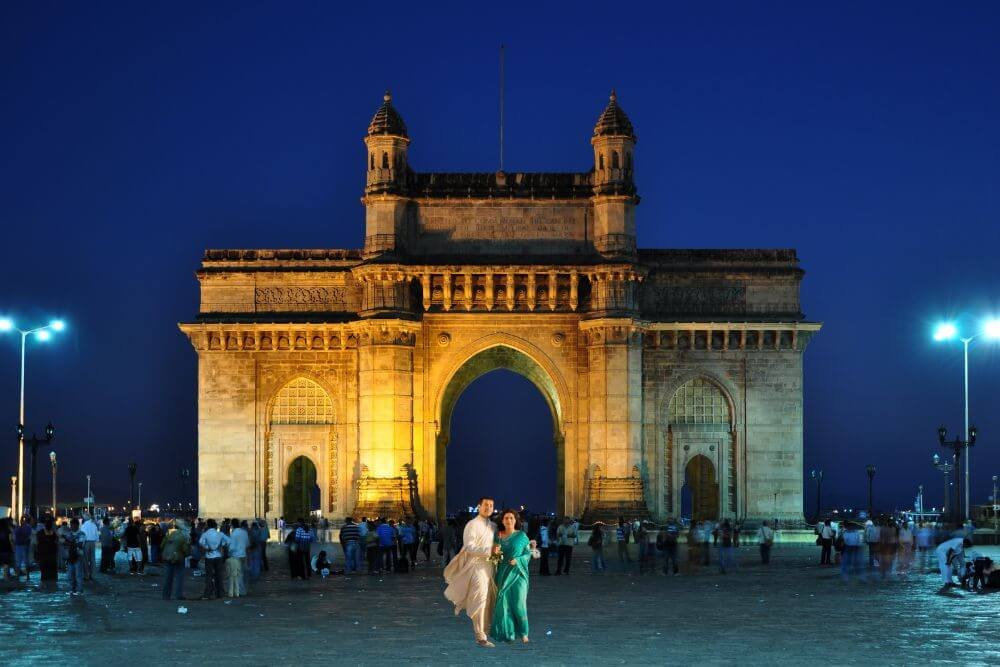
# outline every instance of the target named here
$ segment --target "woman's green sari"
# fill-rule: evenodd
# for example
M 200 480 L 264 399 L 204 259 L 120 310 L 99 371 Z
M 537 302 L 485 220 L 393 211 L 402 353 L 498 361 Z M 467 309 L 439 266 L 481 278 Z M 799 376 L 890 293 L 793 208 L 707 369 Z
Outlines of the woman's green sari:
M 497 539 L 502 551 L 502 561 L 497 567 L 495 579 L 497 595 L 490 635 L 495 639 L 501 641 L 512 641 L 517 638 L 529 636 L 529 630 L 527 614 L 528 568 L 531 557 L 529 540 L 523 531 L 515 531 L 510 537 Z M 515 565 L 510 565 L 511 560 L 516 561 Z

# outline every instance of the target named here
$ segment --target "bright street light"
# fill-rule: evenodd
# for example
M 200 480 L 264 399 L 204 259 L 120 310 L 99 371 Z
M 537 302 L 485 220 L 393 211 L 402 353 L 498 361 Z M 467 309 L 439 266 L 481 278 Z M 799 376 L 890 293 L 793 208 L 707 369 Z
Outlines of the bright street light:
M 937 325 L 934 332 L 933 337 L 935 341 L 942 341 L 954 339 L 958 334 L 957 326 L 951 322 L 944 322 Z
M 29 335 L 35 334 L 36 340 L 43 342 L 51 338 L 51 330 L 58 331 L 64 330 L 66 325 L 62 319 L 53 320 L 47 325 L 26 330 L 18 328 L 10 318 L 1 318 L 0 323 L 0 332 L 17 331 L 21 336 L 20 355 L 20 400 L 18 424 L 22 431 L 25 423 L 24 405 L 25 365 L 26 342 Z M 15 518 L 21 516 L 24 510 L 23 499 L 24 475 L 24 444 L 23 433 L 19 435 L 18 472 L 18 489 L 17 506 L 14 513 Z
M 960 335 L 957 325 L 953 322 L 942 322 L 936 326 L 933 336 L 935 341 L 945 341 L 957 338 L 963 343 L 964 357 L 964 433 L 969 433 L 969 421 L 968 362 L 969 344 L 975 339 L 981 336 L 996 340 L 1000 338 L 1000 321 L 994 318 L 986 321 L 978 333 L 964 336 Z M 965 482 L 965 504 L 964 519 L 969 520 L 970 501 L 969 497 L 970 483 L 970 457 L 966 451 L 964 470 Z M 962 516 L 963 514 L 960 510 L 955 516 Z M 960 473 L 956 470 L 956 478 Z
M 996 339 L 1000 339 L 1000 319 L 990 319 L 984 325 L 983 330 L 985 335 L 989 338 Z

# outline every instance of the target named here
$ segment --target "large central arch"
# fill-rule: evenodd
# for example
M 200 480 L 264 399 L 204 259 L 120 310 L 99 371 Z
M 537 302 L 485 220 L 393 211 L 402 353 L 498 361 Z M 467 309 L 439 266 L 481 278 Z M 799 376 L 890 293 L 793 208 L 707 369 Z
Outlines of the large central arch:
M 447 449 L 450 439 L 452 413 L 459 398 L 465 389 L 481 376 L 493 370 L 505 369 L 523 376 L 539 390 L 550 409 L 553 422 L 553 444 L 556 448 L 556 494 L 557 512 L 561 514 L 566 510 L 566 464 L 564 411 L 568 403 L 567 390 L 554 366 L 541 352 L 506 338 L 502 341 L 492 340 L 482 341 L 472 350 L 465 350 L 439 387 L 434 404 L 434 411 L 439 428 L 435 441 L 435 454 L 434 458 L 436 486 L 435 490 L 437 515 L 442 517 L 446 515 L 447 499 L 446 479 Z

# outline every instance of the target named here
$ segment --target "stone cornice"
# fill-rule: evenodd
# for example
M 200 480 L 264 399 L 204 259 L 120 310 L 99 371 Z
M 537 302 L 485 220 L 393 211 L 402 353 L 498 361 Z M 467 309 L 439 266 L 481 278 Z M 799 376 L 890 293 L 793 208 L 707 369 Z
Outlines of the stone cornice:
M 733 350 L 746 351 L 803 351 L 814 334 L 821 329 L 822 324 L 815 322 L 645 322 L 640 325 L 644 331 L 644 345 L 647 349 L 725 351 Z
M 745 321 L 741 322 L 664 322 L 638 321 L 640 326 L 648 331 L 689 331 L 693 330 L 732 331 L 758 331 L 771 330 L 813 332 L 819 331 L 822 327 L 822 323 L 814 322 L 768 322 L 764 321 L 754 322 Z
M 579 327 L 586 345 L 622 344 L 642 341 L 646 349 L 726 351 L 733 350 L 759 350 L 763 351 L 782 350 L 804 350 L 812 336 L 821 329 L 822 324 L 814 322 L 652 322 L 628 317 L 604 318 L 580 320 Z
M 179 328 L 189 339 L 198 352 L 299 352 L 345 350 L 371 344 L 413 346 L 422 326 L 419 322 L 396 319 L 376 319 L 337 323 L 179 323 Z

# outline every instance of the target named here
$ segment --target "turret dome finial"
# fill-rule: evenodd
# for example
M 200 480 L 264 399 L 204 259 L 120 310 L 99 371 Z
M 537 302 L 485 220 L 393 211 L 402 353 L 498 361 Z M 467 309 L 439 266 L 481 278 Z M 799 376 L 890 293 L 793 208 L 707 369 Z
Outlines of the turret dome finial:
M 390 135 L 407 137 L 407 132 L 405 124 L 401 116 L 391 103 L 392 97 L 390 90 L 386 88 L 383 98 L 384 102 L 374 115 L 369 125 L 367 134 L 370 136 L 375 135 Z
M 633 126 L 625 113 L 617 103 L 617 95 L 615 89 L 612 89 L 609 97 L 609 102 L 599 118 L 594 129 L 594 136 L 624 136 L 631 137 L 634 141 L 635 137 Z

